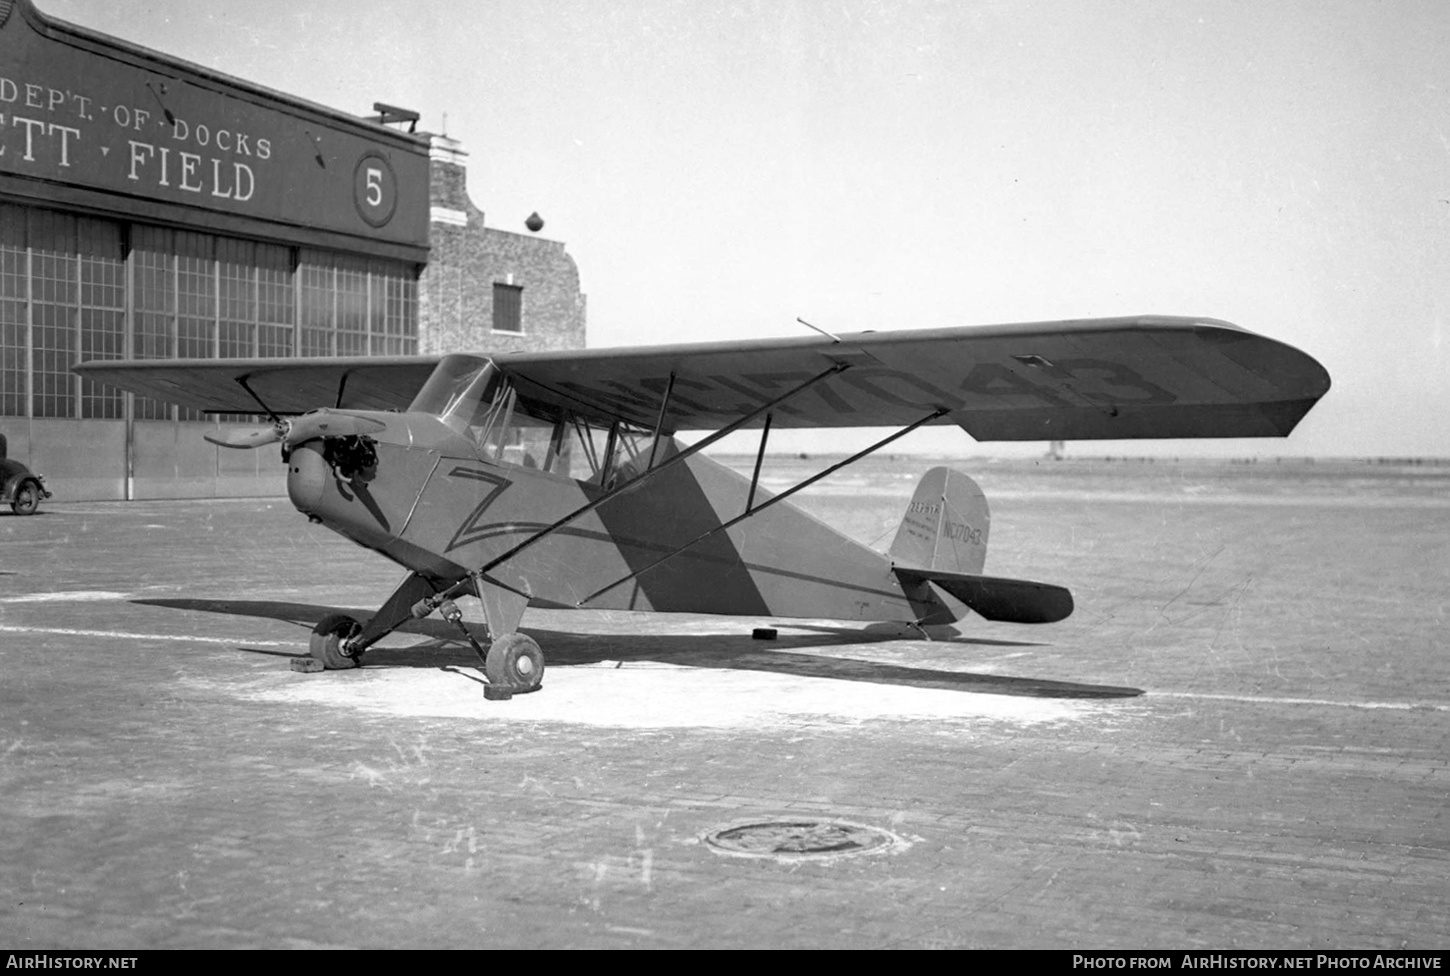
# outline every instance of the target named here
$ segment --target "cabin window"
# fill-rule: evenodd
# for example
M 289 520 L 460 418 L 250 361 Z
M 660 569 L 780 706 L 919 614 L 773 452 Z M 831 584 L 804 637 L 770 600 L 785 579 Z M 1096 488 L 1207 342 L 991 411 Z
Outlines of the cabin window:
M 560 408 L 539 403 L 518 395 L 515 399 L 508 429 L 497 443 L 494 459 L 583 481 L 597 479 L 608 441 L 608 430 Z
M 642 475 L 648 466 L 653 437 L 652 431 L 621 421 L 608 426 L 589 422 L 578 416 L 565 416 L 556 427 L 548 456 L 547 469 L 605 488 L 613 488 Z M 675 451 L 667 439 L 657 454 L 656 463 Z
M 653 431 L 622 421 L 600 423 L 558 406 L 541 402 L 521 394 L 487 359 L 457 353 L 443 358 L 411 405 L 410 410 L 433 414 L 472 442 L 480 458 L 548 472 L 609 489 L 641 475 L 647 469 L 654 440 Z M 675 452 L 673 442 L 665 437 L 655 457 L 656 463 Z
M 509 398 L 506 418 L 489 430 L 483 456 L 567 477 L 606 488 L 611 488 L 639 476 L 645 470 L 653 438 L 649 431 L 623 422 L 605 425 L 559 408 L 535 402 L 515 394 Z
M 533 402 L 519 395 L 511 383 L 488 363 L 486 368 L 470 372 L 460 362 L 457 376 L 451 384 L 440 379 L 433 399 L 446 402 L 441 415 L 444 421 L 473 441 L 479 458 L 537 469 L 554 470 L 557 464 L 550 449 L 561 415 L 559 408 Z M 424 398 L 421 394 L 414 404 L 415 410 Z
M 647 468 L 653 436 L 649 431 L 622 422 L 617 425 L 613 454 L 605 482 L 605 487 L 612 488 L 639 477 Z
M 566 414 L 558 418 L 551 431 L 542 466 L 545 470 L 581 481 L 596 479 L 601 466 L 608 438 L 608 429 L 571 414 Z

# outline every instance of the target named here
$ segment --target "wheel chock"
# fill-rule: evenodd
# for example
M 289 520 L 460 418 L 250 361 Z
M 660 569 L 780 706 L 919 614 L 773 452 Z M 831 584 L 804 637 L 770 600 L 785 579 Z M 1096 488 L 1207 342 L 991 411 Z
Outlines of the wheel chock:
M 512 698 L 514 693 L 513 689 L 500 684 L 493 684 L 491 683 L 484 686 L 484 696 L 486 700 L 508 700 Z
M 325 669 L 323 662 L 309 655 L 293 657 L 290 663 L 291 670 L 304 673 L 320 672 Z

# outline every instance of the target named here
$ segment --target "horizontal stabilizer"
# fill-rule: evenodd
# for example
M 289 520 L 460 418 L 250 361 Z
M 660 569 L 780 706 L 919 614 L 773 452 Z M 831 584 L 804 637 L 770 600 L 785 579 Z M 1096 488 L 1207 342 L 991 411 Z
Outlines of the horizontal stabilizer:
M 1021 623 L 1052 623 L 1066 618 L 1073 612 L 1074 604 L 1070 591 L 1065 588 L 1051 584 L 944 571 L 896 566 L 894 571 L 903 584 L 909 587 L 932 582 L 987 620 Z

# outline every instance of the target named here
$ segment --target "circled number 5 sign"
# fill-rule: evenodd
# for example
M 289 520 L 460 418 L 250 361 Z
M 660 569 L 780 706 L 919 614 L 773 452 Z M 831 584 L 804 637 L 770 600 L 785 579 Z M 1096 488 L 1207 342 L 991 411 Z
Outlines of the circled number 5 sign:
M 392 218 L 397 204 L 397 180 L 391 165 L 385 157 L 376 152 L 367 152 L 358 160 L 354 176 L 354 202 L 360 217 L 372 227 L 382 227 Z

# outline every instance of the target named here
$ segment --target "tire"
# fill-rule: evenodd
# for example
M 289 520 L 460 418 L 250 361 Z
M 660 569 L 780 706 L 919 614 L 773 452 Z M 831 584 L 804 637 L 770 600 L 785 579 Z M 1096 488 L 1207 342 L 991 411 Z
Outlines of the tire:
M 343 614 L 330 614 L 314 627 L 310 642 L 310 655 L 322 663 L 325 669 L 337 670 L 359 667 L 361 655 L 354 657 L 343 653 L 342 644 L 362 630 L 362 625 L 353 617 Z
M 515 632 L 500 636 L 491 643 L 485 660 L 485 674 L 492 685 L 517 694 L 532 691 L 540 687 L 544 672 L 544 657 L 538 644 L 531 637 Z
M 41 493 L 37 483 L 27 480 L 17 487 L 11 505 L 14 514 L 24 516 L 32 515 L 38 510 L 41 499 Z

